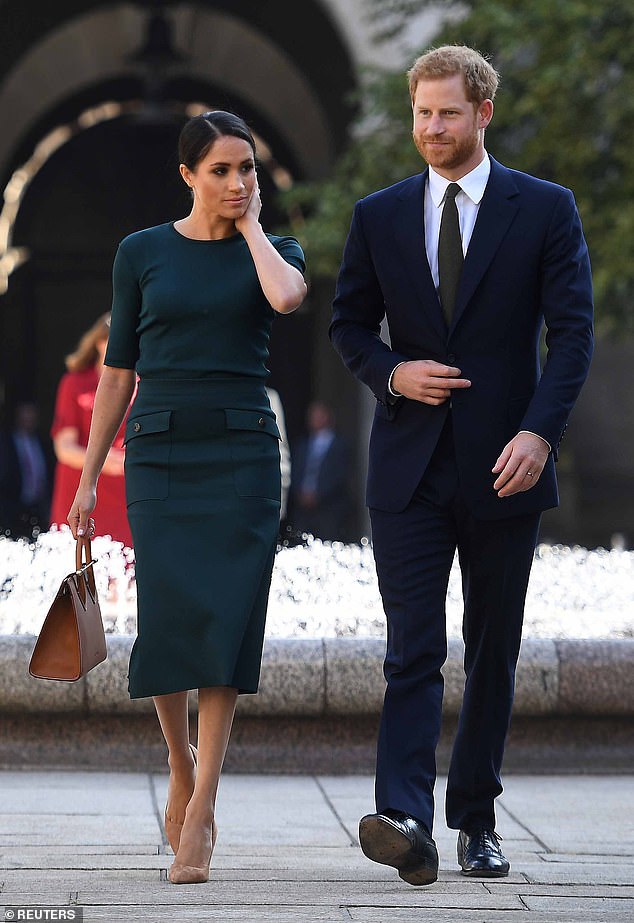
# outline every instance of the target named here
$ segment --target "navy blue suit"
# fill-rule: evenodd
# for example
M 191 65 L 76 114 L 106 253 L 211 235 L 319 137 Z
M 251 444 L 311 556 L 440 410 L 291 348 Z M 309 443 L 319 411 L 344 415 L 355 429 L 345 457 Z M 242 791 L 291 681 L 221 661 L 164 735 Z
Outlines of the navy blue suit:
M 297 527 L 324 540 L 343 540 L 346 535 L 346 521 L 350 513 L 350 503 L 348 482 L 349 456 L 348 446 L 343 437 L 335 434 L 333 440 L 321 459 L 316 479 L 315 490 L 317 504 L 315 508 L 308 509 L 302 508 L 301 493 L 309 457 L 310 440 L 308 436 L 299 442 L 292 455 L 292 473 L 291 492 L 292 516 Z
M 491 171 L 465 258 L 451 326 L 447 328 L 426 256 L 423 201 L 427 171 L 360 200 L 355 207 L 334 299 L 331 340 L 351 372 L 371 389 L 377 400 L 370 445 L 367 493 L 379 582 L 389 626 L 385 671 L 388 682 L 377 759 L 377 811 L 392 807 L 416 816 L 431 830 L 433 813 L 434 753 L 439 732 L 442 688 L 440 669 L 446 656 L 444 607 L 448 573 L 457 547 L 463 576 L 466 689 L 450 770 L 446 810 L 449 826 L 466 829 L 479 823 L 494 827 L 493 799 L 501 790 L 499 776 L 511 709 L 525 594 L 541 511 L 558 505 L 555 460 L 567 420 L 587 374 L 592 351 L 592 290 L 588 254 L 573 196 L 567 189 L 506 168 L 491 158 Z M 399 361 L 427 358 L 458 367 L 472 385 L 438 407 L 388 395 L 388 378 Z M 492 468 L 505 445 L 522 429 L 541 435 L 554 449 L 533 489 L 502 499 L 494 492 Z M 540 370 L 539 341 L 544 320 L 547 328 L 547 362 Z M 387 318 L 390 346 L 379 337 L 382 319 Z

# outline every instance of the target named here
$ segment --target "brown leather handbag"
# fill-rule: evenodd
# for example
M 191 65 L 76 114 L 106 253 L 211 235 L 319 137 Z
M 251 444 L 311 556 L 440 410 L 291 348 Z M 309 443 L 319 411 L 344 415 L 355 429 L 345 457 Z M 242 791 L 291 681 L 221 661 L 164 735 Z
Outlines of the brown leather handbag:
M 107 648 L 95 582 L 90 538 L 79 538 L 76 544 L 76 570 L 64 578 L 43 624 L 30 659 L 29 673 L 36 678 L 64 681 L 76 681 L 107 657 Z

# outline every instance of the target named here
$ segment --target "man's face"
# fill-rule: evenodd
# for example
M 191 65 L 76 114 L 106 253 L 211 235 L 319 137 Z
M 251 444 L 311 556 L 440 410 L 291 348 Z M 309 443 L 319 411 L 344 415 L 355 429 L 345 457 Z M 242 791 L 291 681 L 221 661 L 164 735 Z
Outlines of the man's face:
M 483 157 L 484 130 L 491 120 L 494 106 L 490 100 L 486 100 L 478 106 L 468 100 L 462 75 L 418 81 L 413 102 L 413 138 L 420 155 L 441 175 L 452 180 L 458 179 L 476 167 Z

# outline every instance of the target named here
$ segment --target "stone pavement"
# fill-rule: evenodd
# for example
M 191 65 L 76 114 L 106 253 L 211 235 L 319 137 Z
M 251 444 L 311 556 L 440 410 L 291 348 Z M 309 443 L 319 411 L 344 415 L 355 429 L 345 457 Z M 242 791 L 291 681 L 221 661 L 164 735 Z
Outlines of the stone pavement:
M 439 811 L 435 833 L 441 857 L 440 881 L 427 888 L 414 888 L 401 882 L 393 870 L 366 861 L 357 844 L 357 819 L 372 808 L 372 779 L 368 776 L 294 776 L 224 775 L 218 809 L 219 837 L 209 884 L 173 887 L 165 878 L 172 854 L 166 845 L 161 820 L 167 781 L 166 774 L 14 770 L 0 772 L 0 908 L 13 905 L 83 907 L 85 923 L 222 921 L 226 923 L 341 923 L 346 920 L 370 923 L 620 923 L 634 920 L 634 777 L 621 775 L 507 775 L 505 792 L 498 801 L 498 828 L 512 864 L 510 877 L 499 881 L 461 878 L 455 862 L 455 833 L 446 829 Z M 444 779 L 437 788 L 441 805 Z

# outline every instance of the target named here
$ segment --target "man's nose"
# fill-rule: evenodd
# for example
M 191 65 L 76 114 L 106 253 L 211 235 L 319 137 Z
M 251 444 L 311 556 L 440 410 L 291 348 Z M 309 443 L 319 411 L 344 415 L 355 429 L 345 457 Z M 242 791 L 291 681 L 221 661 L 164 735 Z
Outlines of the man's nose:
M 427 128 L 428 134 L 435 135 L 441 134 L 444 130 L 444 124 L 442 118 L 438 115 L 433 115 L 430 119 L 428 123 Z

